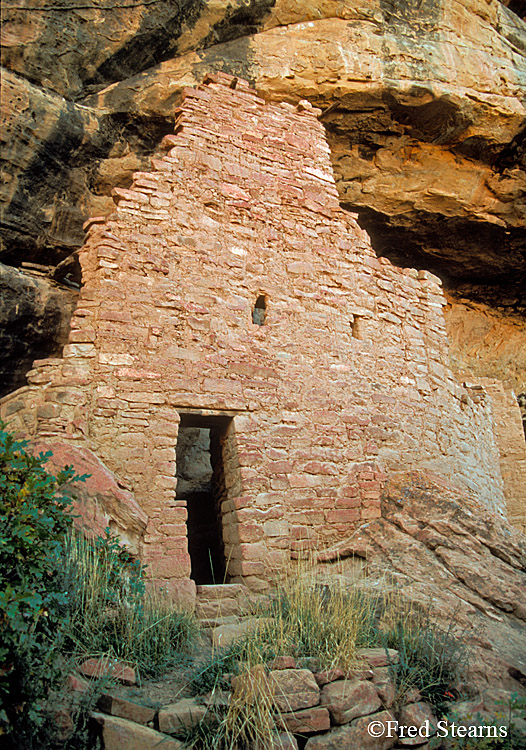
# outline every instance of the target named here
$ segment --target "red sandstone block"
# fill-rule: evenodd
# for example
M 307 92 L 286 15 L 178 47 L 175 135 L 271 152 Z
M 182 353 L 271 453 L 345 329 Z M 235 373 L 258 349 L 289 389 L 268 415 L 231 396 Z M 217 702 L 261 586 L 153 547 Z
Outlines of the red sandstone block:
M 237 513 L 231 513 L 227 518 L 225 513 L 230 512 L 223 507 L 225 504 L 222 505 L 223 519 L 223 524 L 225 525 L 232 522 L 237 522 L 241 523 L 246 522 L 250 522 L 257 518 L 263 517 L 263 513 L 257 509 L 252 508 L 242 509 L 237 511 Z
M 285 460 L 281 460 L 279 461 L 271 461 L 265 469 L 265 473 L 270 476 L 275 475 L 282 474 L 286 474 L 293 470 L 293 462 Z
M 296 488 L 316 487 L 320 483 L 320 479 L 318 476 L 310 474 L 288 474 L 288 480 L 291 487 Z
M 169 555 L 155 556 L 149 555 L 147 561 L 154 577 L 169 579 L 172 578 L 186 578 L 190 576 L 191 568 L 190 556 L 186 553 L 182 552 L 178 553 L 173 552 Z
M 69 343 L 90 343 L 95 341 L 95 330 L 92 328 L 86 328 L 71 330 L 69 336 Z
M 341 498 L 337 498 L 335 502 L 335 508 L 339 509 L 342 508 L 357 508 L 361 507 L 362 503 L 360 497 L 345 497 Z
M 161 521 L 165 523 L 172 524 L 181 524 L 186 522 L 188 515 L 186 507 L 171 507 L 163 510 L 162 517 Z
M 318 525 L 324 523 L 324 514 L 322 510 L 307 509 L 299 513 L 291 515 L 291 521 L 297 521 L 301 520 L 301 522 L 306 524 L 313 525 Z
M 186 524 L 164 524 L 159 526 L 159 530 L 164 534 L 170 536 L 185 537 L 187 532 Z
M 350 498 L 355 498 L 359 497 L 359 491 L 358 486 L 353 484 L 354 485 L 346 485 L 340 488 L 340 493 L 344 496 Z
M 89 683 L 79 675 L 74 673 L 68 675 L 66 682 L 66 685 L 69 690 L 84 693 L 89 689 Z
M 323 508 L 327 507 L 327 503 L 324 497 L 319 498 L 314 491 L 302 490 L 306 493 L 308 492 L 313 494 L 308 494 L 304 497 L 290 497 L 288 503 L 290 508 L 297 510 L 303 510 L 307 511 L 313 508 Z
M 312 461 L 305 464 L 304 470 L 308 473 L 312 474 L 331 475 L 338 474 L 338 468 L 334 464 L 318 462 L 319 461 Z
M 291 550 L 296 551 L 294 552 L 311 550 L 315 548 L 316 544 L 315 540 L 311 539 L 301 539 L 297 540 L 291 540 L 290 545 Z
M 98 678 L 109 676 L 127 685 L 134 685 L 136 682 L 135 670 L 129 666 L 121 662 L 105 657 L 100 658 L 92 658 L 87 660 L 80 665 L 79 670 L 84 676 Z
M 253 495 L 245 495 L 243 496 L 239 496 L 232 499 L 233 507 L 238 510 L 249 507 L 253 501 Z M 279 499 L 279 495 L 276 495 L 276 498 Z
M 129 312 L 115 311 L 110 311 L 102 311 L 99 316 L 99 320 L 127 323 L 132 323 L 133 320 Z
M 259 576 L 264 574 L 265 570 L 265 566 L 263 562 L 256 561 L 234 560 L 230 560 L 228 563 L 228 573 L 232 576 Z
M 188 540 L 186 534 L 183 537 L 183 535 L 171 537 L 167 536 L 163 536 L 160 541 L 163 550 L 166 554 L 170 554 L 174 553 L 177 554 L 182 551 L 186 551 L 187 547 Z
M 250 466 L 261 463 L 261 453 L 258 451 L 239 451 L 238 456 L 239 464 L 243 466 Z
M 264 535 L 264 531 L 258 524 L 244 523 L 240 523 L 236 525 L 237 536 L 240 542 L 258 542 Z
M 361 515 L 362 519 L 369 519 L 381 517 L 382 513 L 381 508 L 370 507 L 372 508 L 362 508 Z
M 370 479 L 364 480 L 361 475 L 358 481 L 359 487 L 368 490 L 375 490 L 380 491 L 381 487 L 380 483 L 374 479 Z
M 279 656 L 274 659 L 271 664 L 270 667 L 271 670 L 294 669 L 296 668 L 296 661 L 294 657 L 290 656 Z
M 267 547 L 263 544 L 248 544 L 244 543 L 239 545 L 239 556 L 242 560 L 253 561 L 263 561 L 268 555 Z
M 376 500 L 380 498 L 380 490 L 376 491 L 365 491 L 361 493 L 361 496 L 363 500 Z
M 272 477 L 270 481 L 270 485 L 271 489 L 276 490 L 285 490 L 289 488 L 290 484 L 286 475 L 277 475 Z
M 351 523 L 360 520 L 360 513 L 359 509 L 336 509 L 328 512 L 327 517 L 327 523 Z
M 291 539 L 299 540 L 312 539 L 315 535 L 314 529 L 312 527 L 302 526 L 294 526 L 290 528 L 290 535 Z
M 227 197 L 233 198 L 239 200 L 247 201 L 251 201 L 251 195 L 236 185 L 228 183 L 223 183 L 221 186 L 221 193 Z

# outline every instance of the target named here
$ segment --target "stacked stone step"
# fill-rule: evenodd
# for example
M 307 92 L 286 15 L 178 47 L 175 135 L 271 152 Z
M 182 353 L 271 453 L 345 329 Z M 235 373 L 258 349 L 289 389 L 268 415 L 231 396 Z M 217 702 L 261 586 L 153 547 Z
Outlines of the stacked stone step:
M 196 613 L 206 634 L 210 637 L 213 646 L 223 647 L 229 645 L 232 641 L 248 632 L 257 622 L 257 618 L 250 616 L 254 597 L 243 584 L 219 584 L 215 585 L 197 585 Z
M 403 696 L 398 693 L 391 669 L 399 660 L 398 652 L 390 649 L 368 648 L 358 650 L 356 666 L 350 670 L 321 668 L 317 658 L 278 657 L 271 664 L 258 666 L 231 679 L 231 691 L 221 692 L 222 705 L 227 706 L 232 696 L 248 695 L 256 679 L 271 700 L 275 713 L 276 729 L 265 750 L 333 750 L 401 750 L 409 746 L 416 746 L 423 750 L 430 750 L 429 738 L 436 733 L 437 721 L 432 708 L 415 688 L 407 690 Z M 98 709 L 92 716 L 100 726 L 104 750 L 147 750 L 161 745 L 174 750 L 183 750 L 184 745 L 178 738 L 183 730 L 193 727 L 205 718 L 212 705 L 217 705 L 215 693 L 191 697 L 174 697 L 175 701 L 156 709 L 133 694 L 125 696 L 122 690 L 117 695 L 111 688 L 99 700 Z M 421 729 L 417 736 L 410 736 L 402 730 L 409 726 Z M 455 704 L 463 709 L 462 714 L 473 709 L 474 704 Z M 396 722 L 403 726 L 397 731 Z

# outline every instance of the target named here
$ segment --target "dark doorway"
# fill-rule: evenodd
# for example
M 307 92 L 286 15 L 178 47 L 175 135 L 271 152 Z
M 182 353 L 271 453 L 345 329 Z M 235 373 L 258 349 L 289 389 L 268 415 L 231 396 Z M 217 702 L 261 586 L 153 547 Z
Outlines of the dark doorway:
M 191 562 L 191 578 L 198 584 L 221 584 L 225 582 L 225 557 L 223 539 L 221 504 L 226 498 L 225 475 L 223 461 L 223 446 L 224 438 L 230 419 L 219 417 L 205 417 L 193 414 L 182 414 L 176 450 L 177 480 L 177 500 L 182 500 L 186 502 L 188 514 L 187 526 L 188 546 Z

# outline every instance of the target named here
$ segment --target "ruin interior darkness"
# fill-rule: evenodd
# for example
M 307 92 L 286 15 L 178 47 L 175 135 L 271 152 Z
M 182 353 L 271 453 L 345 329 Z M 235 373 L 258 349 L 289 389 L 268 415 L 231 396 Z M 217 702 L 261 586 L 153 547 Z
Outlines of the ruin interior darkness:
M 200 415 L 182 414 L 177 443 L 176 455 L 177 477 L 177 500 L 185 501 L 188 513 L 187 524 L 188 551 L 191 559 L 191 578 L 198 584 L 218 584 L 226 581 L 226 572 L 222 522 L 221 505 L 226 496 L 225 476 L 223 460 L 223 441 L 228 421 L 221 417 L 204 417 Z

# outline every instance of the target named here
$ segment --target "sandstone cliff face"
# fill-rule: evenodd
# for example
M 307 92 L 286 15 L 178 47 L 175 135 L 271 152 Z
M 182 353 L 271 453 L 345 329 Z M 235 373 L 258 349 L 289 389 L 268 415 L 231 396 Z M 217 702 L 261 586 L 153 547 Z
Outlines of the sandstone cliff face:
M 43 276 L 31 276 L 0 263 L 0 350 L 2 354 L 0 361 L 0 397 L 13 389 L 24 385 L 26 372 L 30 370 L 34 359 L 47 357 L 58 353 L 67 340 L 69 332 L 69 319 L 76 305 L 77 292 L 60 286 Z
M 428 612 L 447 628 L 454 622 L 472 652 L 466 678 L 481 689 L 500 684 L 510 689 L 522 691 L 526 682 L 526 664 L 524 642 L 526 611 L 524 594 L 526 553 L 523 536 L 496 516 L 487 512 L 471 497 L 432 474 L 416 473 L 391 475 L 382 500 L 382 517 L 373 521 L 348 540 L 320 555 L 322 562 L 355 556 L 367 558 L 370 575 L 386 585 L 386 570 L 391 577 L 391 585 L 416 606 Z M 431 518 L 428 512 L 431 504 L 436 511 Z
M 82 218 L 109 207 L 110 188 L 130 182 L 132 171 L 144 165 L 160 135 L 171 127 L 174 106 L 184 85 L 199 83 L 206 71 L 214 67 L 249 78 L 267 99 L 296 101 L 305 97 L 324 110 L 342 202 L 362 210 L 363 220 L 381 248 L 405 263 L 419 260 L 433 269 L 469 278 L 501 277 L 521 265 L 525 238 L 525 180 L 523 143 L 526 39 L 524 22 L 495 0 L 446 3 L 378 0 L 358 3 L 322 2 L 296 3 L 280 0 L 228 3 L 193 1 L 113 9 L 53 10 L 39 13 L 7 9 L 3 38 L 4 63 L 11 72 L 5 79 L 6 151 L 10 180 L 3 197 L 7 205 L 7 257 L 14 263 L 21 253 L 42 255 L 42 245 L 54 256 L 80 244 Z

